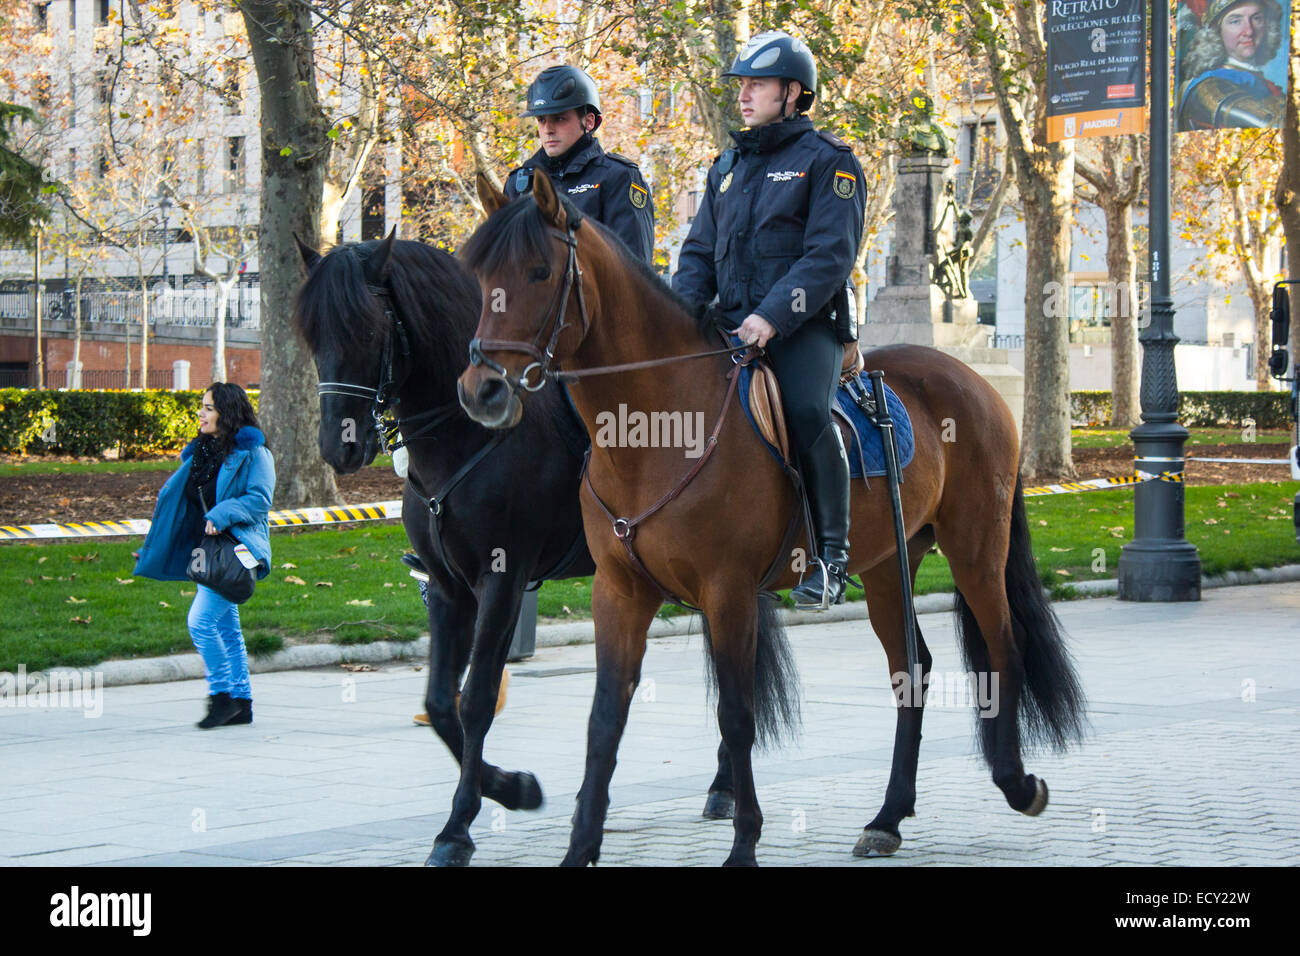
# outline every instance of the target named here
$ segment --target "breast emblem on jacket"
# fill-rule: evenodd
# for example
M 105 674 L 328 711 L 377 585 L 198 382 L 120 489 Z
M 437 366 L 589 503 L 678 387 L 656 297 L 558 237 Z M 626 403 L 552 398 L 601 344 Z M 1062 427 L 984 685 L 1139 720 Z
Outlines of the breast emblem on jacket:
M 599 183 L 589 183 L 587 184 L 582 184 L 572 187 L 566 191 L 570 194 L 579 194 L 584 193 L 589 190 L 599 188 Z
M 786 171 L 771 171 L 767 172 L 766 177 L 775 182 L 785 182 L 802 178 L 806 175 L 805 171 L 784 170 Z

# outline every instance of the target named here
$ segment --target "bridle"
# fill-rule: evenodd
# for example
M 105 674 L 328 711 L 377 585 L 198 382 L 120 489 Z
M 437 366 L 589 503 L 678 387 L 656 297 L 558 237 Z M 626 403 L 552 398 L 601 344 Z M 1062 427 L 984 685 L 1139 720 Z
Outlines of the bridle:
M 565 317 L 570 294 L 576 290 L 582 334 L 585 339 L 590 326 L 582 285 L 583 272 L 577 261 L 577 241 L 575 233 L 582 221 L 568 221 L 564 231 L 553 227 L 549 229 L 551 234 L 567 245 L 568 250 L 564 281 L 559 285 L 547 311 L 547 316 L 531 343 L 510 340 L 474 338 L 469 345 L 469 360 L 472 367 L 485 367 L 496 373 L 506 385 L 512 396 L 520 391 L 537 392 L 549 381 L 572 382 L 588 377 L 654 367 L 682 361 L 726 354 L 734 357 L 751 351 L 752 347 L 748 345 L 570 371 L 562 371 L 553 367 L 555 347 L 561 333 L 572 325 Z M 501 364 L 486 356 L 485 351 L 521 352 L 534 360 L 514 379 Z M 554 326 L 544 352 L 538 347 L 548 328 Z M 539 371 L 538 379 L 534 384 L 529 379 L 534 369 Z
M 395 307 L 390 287 L 367 283 L 366 289 L 381 303 L 389 330 L 386 337 L 381 361 L 379 382 L 375 388 L 346 382 L 322 381 L 317 386 L 318 397 L 332 394 L 371 400 L 370 412 L 373 429 L 380 435 L 381 450 L 387 454 L 418 438 L 428 437 L 430 431 L 461 413 L 460 403 L 456 401 L 404 418 L 398 414 L 400 399 L 398 393 L 409 377 L 412 367 L 409 339 L 402 320 Z M 394 376 L 394 339 L 400 343 L 402 372 L 400 380 Z M 421 423 L 415 431 L 403 434 L 402 429 Z
M 528 392 L 537 392 L 556 374 L 552 367 L 555 347 L 561 333 L 572 324 L 565 318 L 570 294 L 576 291 L 583 336 L 587 334 L 590 322 L 587 311 L 582 286 L 583 273 L 577 261 L 577 243 L 575 231 L 582 224 L 580 219 L 576 222 L 568 222 L 564 231 L 551 227 L 548 232 L 567 245 L 567 260 L 564 280 L 558 287 L 547 312 L 547 317 L 531 343 L 505 340 L 474 338 L 469 345 L 469 360 L 472 367 L 485 366 L 500 376 L 513 394 L 521 389 Z M 504 367 L 484 354 L 485 350 L 520 352 L 533 358 L 516 379 L 512 379 Z M 538 347 L 547 329 L 554 326 L 544 352 Z M 530 382 L 528 378 L 535 368 L 539 373 L 536 383 Z

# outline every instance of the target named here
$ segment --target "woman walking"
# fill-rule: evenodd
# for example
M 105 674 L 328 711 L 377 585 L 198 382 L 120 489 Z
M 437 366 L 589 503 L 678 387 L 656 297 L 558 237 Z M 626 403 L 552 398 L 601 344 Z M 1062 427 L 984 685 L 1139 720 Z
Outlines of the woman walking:
M 162 580 L 188 580 L 187 568 L 204 536 L 228 532 L 249 549 L 259 564 L 256 574 L 260 580 L 269 573 L 271 560 L 268 519 L 275 483 L 274 462 L 246 392 L 238 385 L 216 382 L 203 394 L 198 435 L 181 452 L 181 465 L 161 489 L 149 532 L 137 558 L 135 575 Z M 252 722 L 252 701 L 246 650 L 240 626 L 238 606 L 205 586 L 196 584 L 196 593 L 188 615 L 188 626 L 193 643 L 203 660 L 209 686 L 208 715 L 196 725 L 203 729 Z

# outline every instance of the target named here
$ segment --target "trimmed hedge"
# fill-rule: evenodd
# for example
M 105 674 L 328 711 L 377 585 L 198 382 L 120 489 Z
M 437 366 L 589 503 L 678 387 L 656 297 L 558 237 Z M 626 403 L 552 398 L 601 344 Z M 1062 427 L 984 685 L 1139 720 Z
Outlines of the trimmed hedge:
M 1241 427 L 1246 419 L 1253 419 L 1258 428 L 1288 428 L 1292 422 L 1291 397 L 1287 392 L 1202 391 L 1179 393 L 1178 422 L 1189 427 Z M 1107 424 L 1111 418 L 1111 391 L 1083 390 L 1070 392 L 1072 421 L 1092 424 Z
M 0 389 L 0 450 L 7 453 L 97 456 L 115 448 L 121 458 L 180 450 L 198 431 L 197 411 L 204 391 L 141 390 L 121 391 Z M 258 392 L 248 393 L 255 409 L 258 404 Z

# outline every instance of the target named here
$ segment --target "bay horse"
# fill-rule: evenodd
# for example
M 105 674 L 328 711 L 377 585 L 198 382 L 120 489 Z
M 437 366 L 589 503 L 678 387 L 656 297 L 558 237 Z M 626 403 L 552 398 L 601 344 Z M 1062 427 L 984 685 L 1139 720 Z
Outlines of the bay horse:
M 762 822 L 752 775 L 751 751 L 756 739 L 793 724 L 791 662 L 759 591 L 797 584 L 788 531 L 796 504 L 793 484 L 740 413 L 725 414 L 736 401 L 733 381 L 737 350 L 719 350 L 716 334 L 605 229 L 582 215 L 539 173 L 531 193 L 512 202 L 480 175 L 477 189 L 489 216 L 459 253 L 478 276 L 485 302 L 458 391 L 469 416 L 492 429 L 514 429 L 541 396 L 548 376 L 569 382 L 573 401 L 591 436 L 619 408 L 699 416 L 712 426 L 707 450 L 692 464 L 679 448 L 597 440 L 590 449 L 581 502 L 588 543 L 597 565 L 592 595 L 598 665 L 585 768 L 565 864 L 582 865 L 598 860 L 616 752 L 639 677 L 649 623 L 665 598 L 702 608 L 718 696 L 717 715 L 734 787 L 734 838 L 727 865 L 753 865 Z M 997 689 L 996 705 L 977 721 L 982 752 L 1009 806 L 1027 815 L 1039 815 L 1049 801 L 1046 783 L 1024 771 L 1021 747 L 1045 741 L 1061 750 L 1084 733 L 1084 696 L 1034 564 L 1018 466 L 1019 440 L 1011 413 L 997 392 L 969 367 L 935 349 L 896 345 L 868 353 L 868 367 L 881 370 L 912 416 L 916 452 L 901 489 L 911 577 L 934 543 L 942 547 L 955 582 L 960 638 L 968 668 Z M 892 854 L 901 845 L 900 820 L 913 814 L 924 696 L 909 691 L 902 602 L 887 484 L 852 482 L 850 574 L 861 574 L 873 629 L 884 647 L 899 703 L 892 769 L 883 805 L 853 848 L 857 856 Z M 933 660 L 922 639 L 917 642 L 923 688 Z
M 379 412 L 394 413 L 410 458 L 401 516 L 409 541 L 428 571 L 429 672 L 425 702 L 431 725 L 461 765 L 461 775 L 449 818 L 427 861 L 437 865 L 467 865 L 475 848 L 468 831 L 485 795 L 509 809 L 536 809 L 544 802 L 540 785 L 532 773 L 502 771 L 482 758 L 524 589 L 531 581 L 592 574 L 594 567 L 583 536 L 577 491 L 586 435 L 557 389 L 538 397 L 519 427 L 508 434 L 489 432 L 462 413 L 454 388 L 481 304 L 476 280 L 449 254 L 420 242 L 385 240 L 337 247 L 324 256 L 299 243 L 308 276 L 296 300 L 295 325 L 313 353 L 320 381 L 320 454 L 340 474 L 352 473 L 373 461 L 381 446 Z

